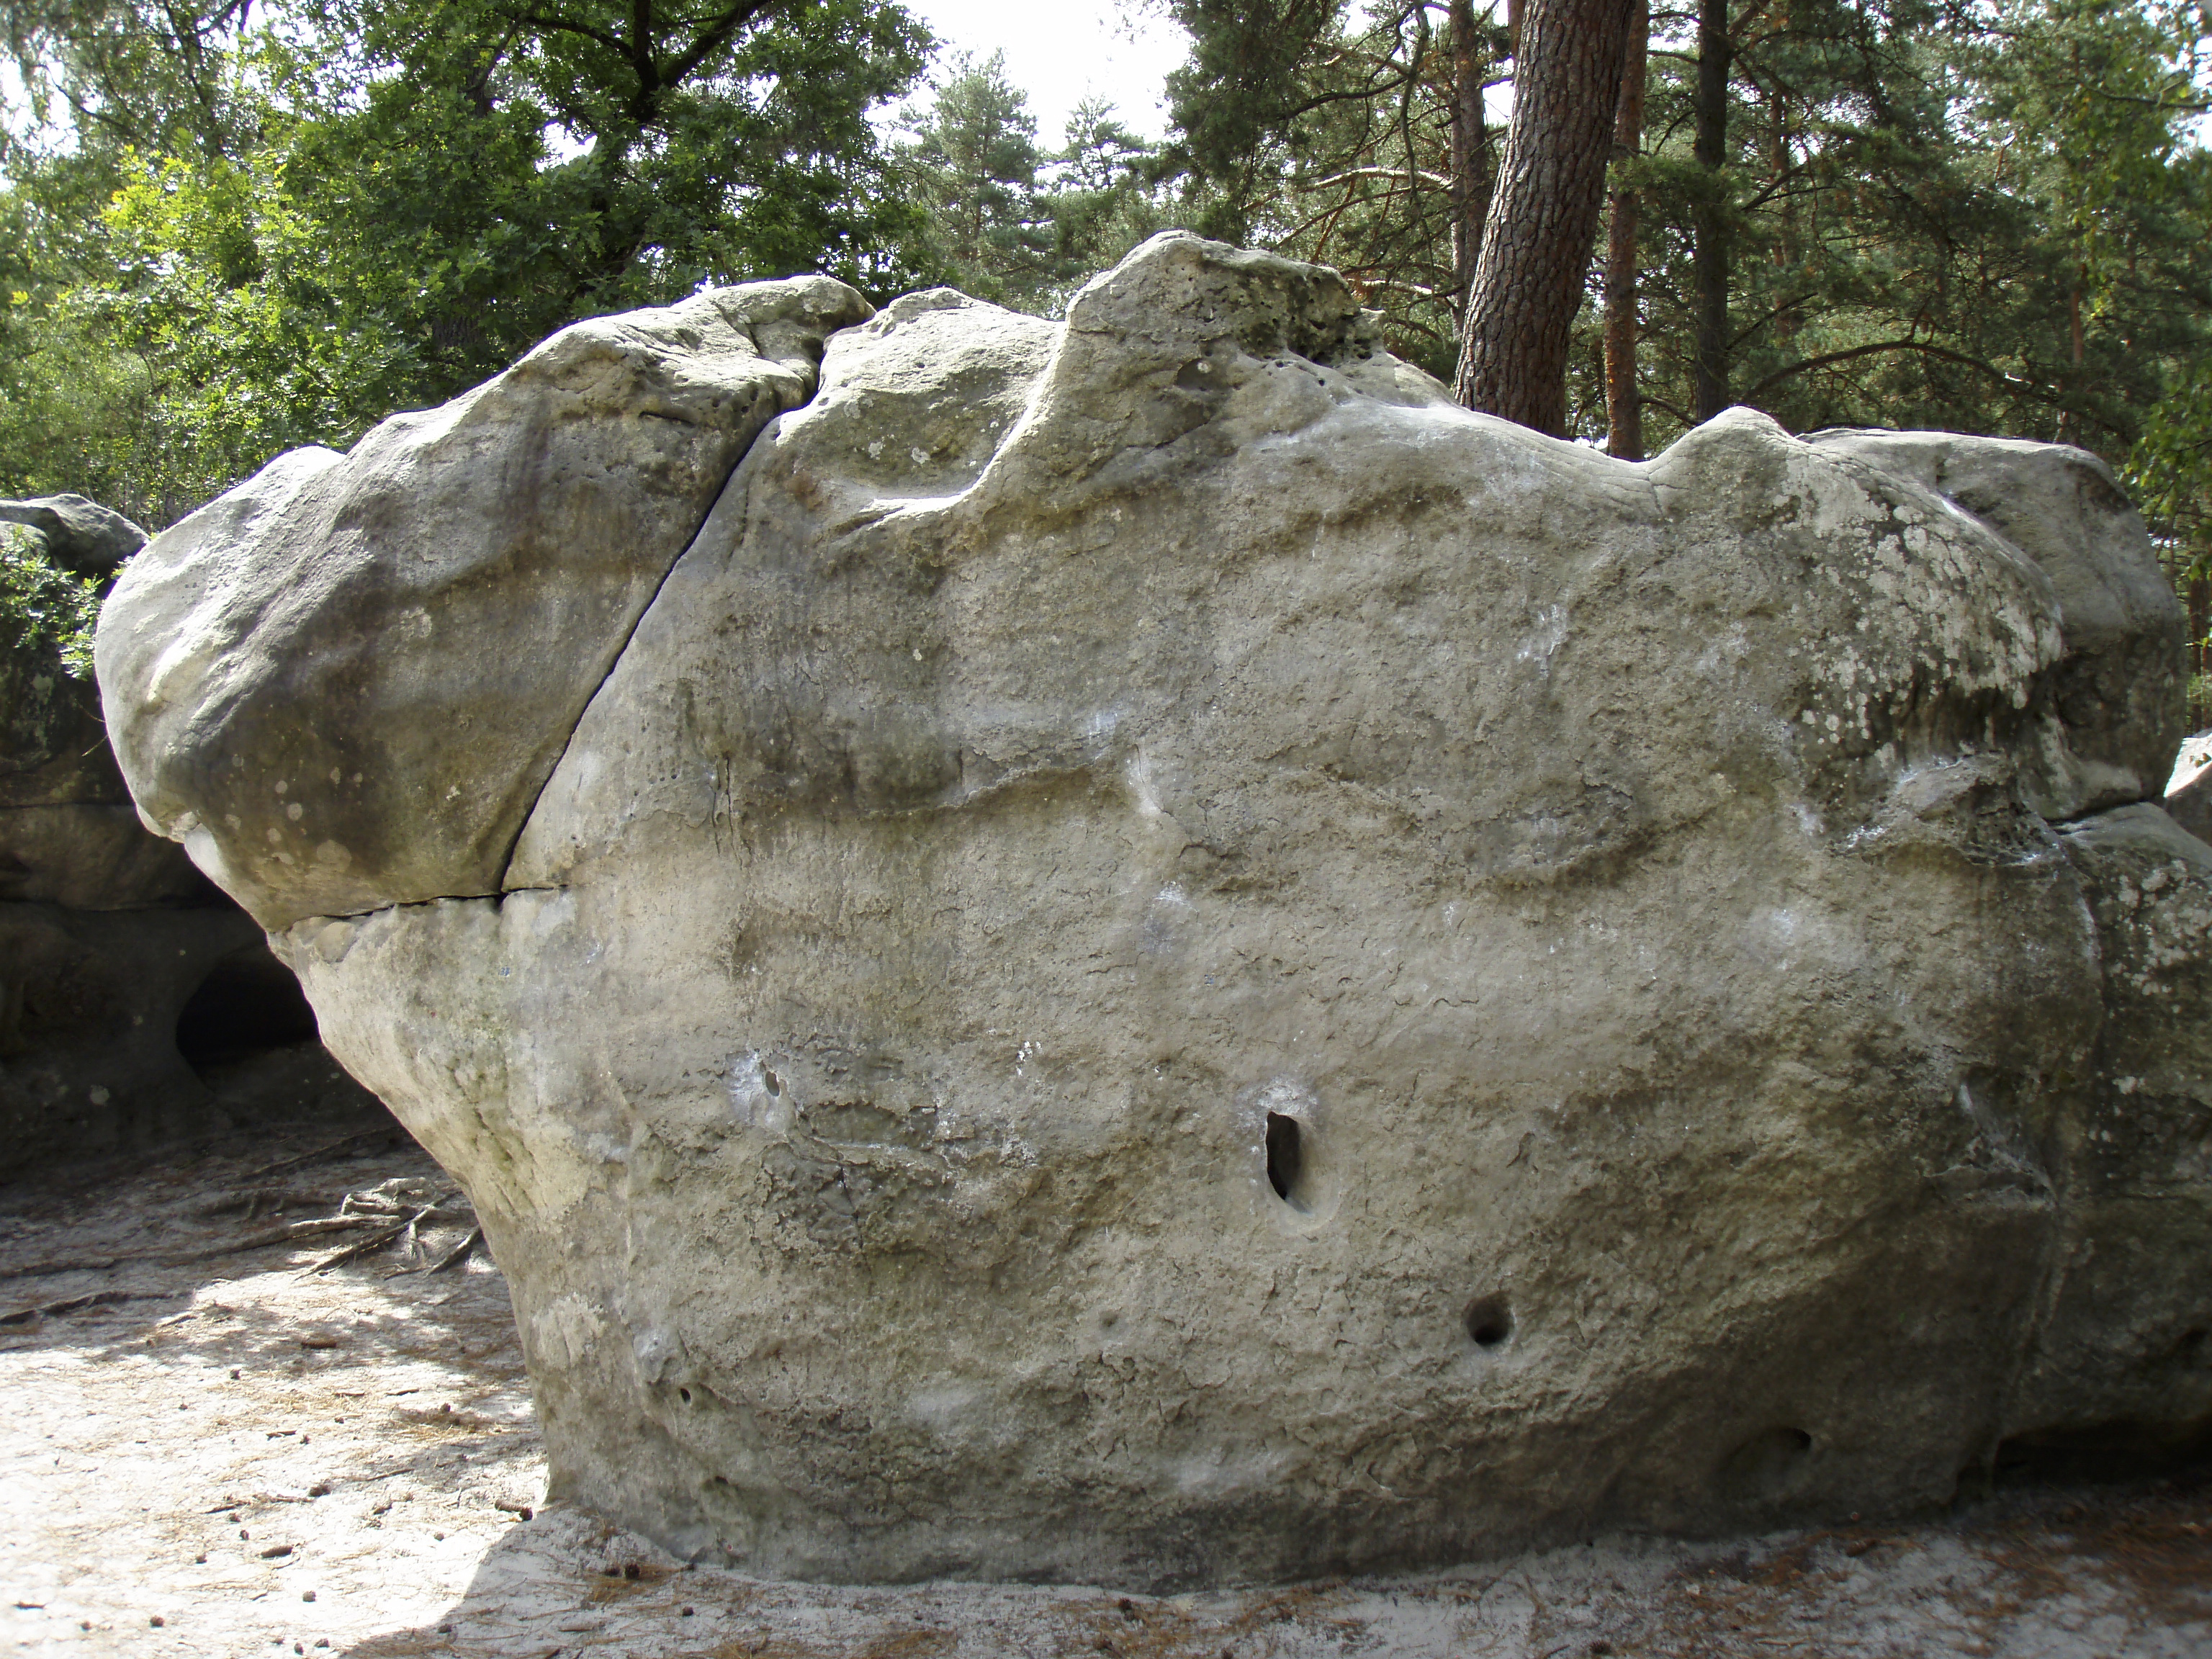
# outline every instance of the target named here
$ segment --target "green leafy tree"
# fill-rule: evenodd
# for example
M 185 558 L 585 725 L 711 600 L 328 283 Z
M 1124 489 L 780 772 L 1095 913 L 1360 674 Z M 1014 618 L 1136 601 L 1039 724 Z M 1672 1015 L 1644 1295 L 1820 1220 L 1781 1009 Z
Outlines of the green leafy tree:
M 1158 147 L 1117 120 L 1110 106 L 1098 100 L 1079 105 L 1067 123 L 1063 146 L 1046 170 L 1047 185 L 1040 202 L 1050 222 L 1059 267 L 1066 275 L 1058 297 L 1063 300 L 1083 278 L 1115 264 L 1127 252 L 1157 232 L 1180 223 L 1176 200 L 1158 182 L 1160 166 Z
M 2119 458 L 2171 364 L 2196 335 L 2184 296 L 2203 279 L 2178 210 L 2191 190 L 2172 124 L 2139 100 L 2158 55 L 2139 7 L 2102 6 L 2106 52 L 2101 58 L 2027 49 L 2024 33 L 1992 13 L 1968 29 L 1936 7 L 1901 0 L 1880 7 L 1794 0 L 1786 7 L 1739 6 L 1728 29 L 1731 72 L 1717 166 L 1686 154 L 1679 135 L 1698 123 L 1696 60 L 1667 53 L 1650 89 L 1658 140 L 1636 166 L 1656 213 L 1647 283 L 1648 399 L 1664 428 L 1710 410 L 1714 395 L 1763 406 L 1795 428 L 1844 423 L 1936 426 L 2081 440 Z M 2090 215 L 2108 258 L 2084 265 L 2081 174 L 2068 156 L 2125 151 Z M 1696 259 L 1702 227 L 1717 224 L 1730 248 L 1719 310 Z M 2094 132 L 2057 118 L 2051 100 L 2062 87 L 2075 108 L 2105 110 Z M 2059 7 L 2036 6 L 2031 33 L 2060 27 Z M 1698 329 L 1717 319 L 1710 362 L 1699 365 Z M 2084 273 L 2102 273 L 2100 313 Z
M 2212 160 L 2202 143 L 2212 8 L 2195 0 L 1687 0 L 1650 9 L 1642 77 L 1620 98 L 1607 228 L 1597 240 L 1568 356 L 1566 432 L 1634 454 L 1659 447 L 1730 401 L 1759 406 L 1796 430 L 1836 425 L 1943 428 L 2075 441 L 2120 465 L 2191 599 L 2199 635 L 2212 628 Z M 1384 309 L 1398 349 L 1448 374 L 1468 245 L 1463 216 L 1495 170 L 1464 89 L 1500 82 L 1511 62 L 1510 19 L 1460 2 L 1277 0 L 1259 8 L 1169 0 L 1194 38 L 1190 61 L 1170 82 L 1176 131 L 1168 157 L 1218 228 L 1341 268 L 1367 302 Z
M 444 194 L 465 184 L 434 165 L 508 108 L 561 135 L 571 153 L 534 157 L 534 179 L 508 176 L 515 213 L 560 229 L 578 310 L 665 299 L 705 280 L 726 281 L 818 268 L 876 288 L 902 275 L 890 257 L 913 223 L 888 191 L 887 164 L 868 119 L 870 111 L 904 93 L 921 75 L 929 40 L 922 27 L 887 0 L 748 0 L 693 8 L 657 0 L 452 0 L 393 5 L 335 0 L 325 20 L 358 47 L 366 66 L 403 88 L 370 104 L 357 150 L 340 150 L 344 170 L 358 171 L 365 154 L 415 152 L 416 182 Z M 517 252 L 528 263 L 541 251 L 526 244 Z
M 1228 0 L 1174 0 L 1166 9 L 1192 39 L 1189 61 L 1167 78 L 1170 110 L 1177 136 L 1166 157 L 1170 167 L 1196 183 L 1194 229 L 1225 240 L 1245 242 L 1283 229 L 1279 205 L 1293 168 L 1316 145 L 1321 113 L 1339 106 L 1363 110 L 1388 89 L 1385 84 L 1346 70 L 1346 0 L 1262 0 L 1246 5 Z
M 1006 79 L 1002 54 L 979 64 L 966 56 L 955 59 L 928 108 L 908 120 L 909 141 L 899 153 L 900 169 L 910 202 L 924 211 L 928 228 L 919 242 L 939 280 L 981 298 L 1040 315 L 1057 315 L 1078 286 L 1174 220 L 1173 203 L 1155 181 L 1160 167 L 1156 147 L 1116 119 L 1110 106 L 1096 101 L 1079 106 L 1068 122 L 1062 147 L 1049 152 L 1040 146 L 1025 94 Z
M 212 158 L 252 143 L 258 109 L 251 95 L 243 98 L 239 47 L 246 34 L 252 0 L 218 0 L 210 5 L 175 0 L 155 5 L 139 0 L 14 0 L 0 12 L 0 36 L 23 82 L 28 107 L 15 113 L 40 125 L 64 124 L 73 131 L 76 152 L 94 166 L 119 149 L 192 151 Z
M 1048 159 L 1038 145 L 1024 94 L 1006 81 L 1002 52 L 980 63 L 964 55 L 955 59 L 927 110 L 910 121 L 912 137 L 899 159 L 909 198 L 925 211 L 927 228 L 921 243 L 946 279 L 978 297 L 1018 306 L 1033 303 L 1064 275 L 1038 175 Z
M 1337 266 L 1364 301 L 1384 311 L 1395 349 L 1448 380 L 1454 372 L 1500 136 L 1486 120 L 1485 91 L 1502 80 L 1511 38 L 1500 7 L 1455 0 L 1383 0 L 1363 9 L 1340 0 L 1277 0 L 1251 7 L 1214 0 L 1174 0 L 1167 9 L 1192 35 L 1191 58 L 1167 82 L 1175 133 L 1160 164 L 1182 184 L 1181 216 L 1197 229 Z
M 439 402 L 578 317 L 679 297 L 702 284 L 823 270 L 881 296 L 914 284 L 919 214 L 898 194 L 868 113 L 918 78 L 929 42 L 921 27 L 888 0 L 759 0 L 693 10 L 649 0 L 574 0 L 530 7 L 493 0 L 305 0 L 286 10 L 206 12 L 102 0 L 15 21 L 10 38 L 40 113 L 63 113 L 69 142 L 42 149 L 19 136 L 9 141 L 1 209 L 32 232 L 5 322 L 25 371 L 0 374 L 0 489 L 83 489 L 159 525 L 293 443 L 343 443 L 392 409 Z M 58 401 L 76 436 L 100 442 L 44 442 Z
M 48 558 L 40 535 L 21 525 L 0 524 L 0 653 L 52 653 L 70 678 L 88 684 L 92 677 L 92 642 L 102 590 L 99 582 L 58 568 Z
M 2191 403 L 2166 401 L 2201 349 L 2206 311 L 2203 154 L 2186 125 L 2201 112 L 2205 7 L 2190 0 L 1701 0 L 1695 6 L 1652 7 L 1640 102 L 1614 161 L 1612 201 L 1637 215 L 1631 241 L 1613 261 L 1616 357 L 1637 368 L 1607 410 L 1597 248 L 1569 358 L 1567 431 L 1594 438 L 1632 410 L 1657 446 L 1729 401 L 1751 401 L 1797 428 L 1837 423 L 1929 425 L 2074 438 L 2119 459 L 2155 424 L 2172 474 Z M 1336 264 L 1389 318 L 1398 349 L 1446 373 L 1468 267 L 1465 208 L 1487 193 L 1496 132 L 1465 94 L 1507 79 L 1514 44 L 1510 19 L 1465 2 L 1279 0 L 1261 8 L 1173 0 L 1167 9 L 1192 31 L 1192 58 L 1170 82 L 1176 133 L 1168 159 L 1216 204 L 1216 224 L 1270 246 Z

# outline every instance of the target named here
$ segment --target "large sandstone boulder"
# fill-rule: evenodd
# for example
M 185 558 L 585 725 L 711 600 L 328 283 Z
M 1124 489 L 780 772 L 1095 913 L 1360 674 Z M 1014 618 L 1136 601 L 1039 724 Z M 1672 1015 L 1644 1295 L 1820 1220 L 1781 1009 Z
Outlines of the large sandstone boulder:
M 501 619 L 539 651 L 573 559 L 591 610 L 601 520 L 540 517 L 531 580 L 486 567 L 455 634 L 408 611 L 408 563 L 470 477 L 349 522 L 311 491 L 258 483 L 147 550 L 102 619 L 101 682 L 137 797 L 276 932 L 334 1048 L 468 1187 L 513 1285 L 557 1490 L 685 1550 L 771 1574 L 890 1579 L 952 1573 L 1164 1585 L 1410 1565 L 1613 1525 L 1708 1529 L 1936 1504 L 2005 1460 L 2087 1443 L 2169 1447 L 2212 1423 L 2212 1053 L 2204 1041 L 2212 853 L 2150 805 L 2179 728 L 2174 685 L 2108 673 L 2167 635 L 2139 525 L 2086 484 L 2075 453 L 1917 435 L 1802 441 L 1737 410 L 1635 465 L 1464 410 L 1389 354 L 1334 273 L 1171 234 L 1086 288 L 1058 326 L 936 291 L 828 335 L 814 397 L 760 429 L 693 536 L 641 546 L 635 629 L 598 608 L 578 693 L 509 707 L 498 756 L 551 757 L 504 854 L 438 861 L 390 853 L 434 839 L 415 805 L 465 784 L 487 705 L 513 684 Z M 294 814 L 309 767 L 272 740 L 261 686 L 303 687 L 291 726 L 349 754 L 402 707 L 417 734 Z M 311 695 L 329 625 L 276 586 L 359 594 L 344 695 Z M 212 631 L 170 595 L 249 580 L 249 549 L 293 559 Z M 371 435 L 347 465 L 368 477 L 446 410 Z M 546 444 L 520 418 L 480 441 L 504 475 Z M 672 374 L 746 375 L 745 358 L 668 345 Z M 561 442 L 614 445 L 629 416 L 610 404 Z M 1960 457 L 2024 484 L 1998 499 L 1960 488 Z M 609 470 L 603 490 L 651 498 L 659 474 Z

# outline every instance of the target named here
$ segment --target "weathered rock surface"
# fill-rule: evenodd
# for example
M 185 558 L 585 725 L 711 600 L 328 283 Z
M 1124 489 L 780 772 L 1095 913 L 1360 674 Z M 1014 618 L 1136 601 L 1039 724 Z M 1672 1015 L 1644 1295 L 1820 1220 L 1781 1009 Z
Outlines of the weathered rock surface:
M 229 842 L 194 850 L 261 917 L 343 896 L 277 932 L 336 1050 L 468 1187 L 513 1285 L 558 1492 L 752 1572 L 859 1579 L 954 1574 L 1158 1585 L 1304 1575 L 1462 1558 L 1607 1525 L 1706 1530 L 1942 1502 L 2008 1448 L 2185 1442 L 2212 1424 L 2212 1082 L 2203 1037 L 2212 854 L 2153 806 L 2180 714 L 2172 683 L 2121 684 L 2171 630 L 2140 527 L 2088 486 L 2073 453 L 1912 435 L 1802 441 L 1738 410 L 1636 465 L 1470 413 L 1388 354 L 1333 273 L 1170 234 L 1088 287 L 1055 327 L 939 292 L 830 336 L 814 398 L 763 428 L 573 722 L 550 697 L 518 710 L 514 751 L 557 756 L 491 892 L 424 890 L 430 862 L 365 859 L 320 885 Z M 133 787 L 160 823 L 204 827 L 307 769 L 266 757 L 262 716 L 216 692 L 225 655 L 157 696 L 160 666 L 208 637 L 132 586 L 142 568 L 182 592 L 271 545 L 340 585 L 395 580 L 376 534 L 263 489 L 149 549 L 102 621 L 100 667 Z M 426 729 L 505 684 L 493 595 L 458 647 L 392 623 L 356 654 L 400 653 Z M 274 607 L 224 648 L 271 684 L 298 684 L 319 647 Z M 449 758 L 377 774 L 395 817 L 453 772 Z M 551 553 L 516 623 L 535 641 L 564 567 Z M 1972 467 L 2022 483 L 1987 497 L 1958 482 Z
M 17 500 L 0 500 L 0 523 L 21 524 L 39 532 L 48 556 L 59 566 L 81 576 L 109 577 L 147 541 L 146 532 L 123 514 L 77 494 L 63 494 L 52 496 Z
M 177 1030 L 185 1008 L 220 963 L 240 953 L 268 957 L 252 921 L 232 904 L 130 910 L 88 909 L 20 902 L 0 903 L 0 1179 L 40 1163 L 138 1148 L 232 1124 L 177 1043 Z
M 66 672 L 55 649 L 44 641 L 0 637 L 0 810 L 91 802 L 128 805 L 130 798 L 106 740 L 96 687 Z M 81 575 L 107 576 L 146 539 L 137 526 L 81 496 L 67 495 L 25 501 L 0 501 L 0 526 L 21 524 L 30 531 L 32 545 L 45 560 Z
M 25 900 L 88 910 L 127 910 L 161 905 L 219 903 L 231 908 L 176 844 L 148 833 L 130 805 L 89 801 L 0 809 L 0 901 Z
M 2148 532 L 2108 466 L 2094 456 L 2069 447 L 1942 433 L 1900 433 L 1838 429 L 1812 434 L 1808 441 L 1830 452 L 1853 454 L 1919 483 L 1991 526 L 2029 556 L 2050 579 L 2063 618 L 2067 651 L 2055 670 L 2053 699 L 2060 720 L 2044 728 L 2056 751 L 2045 758 L 2030 805 L 2055 819 L 2160 796 L 2185 732 L 2185 623 L 2166 574 L 2154 559 L 2113 556 L 2114 550 L 2143 547 Z
M 2212 763 L 2183 774 L 2178 767 L 2176 775 L 2180 781 L 2167 794 L 2162 805 L 2169 817 L 2189 833 L 2200 839 L 2212 839 Z
M 93 909 L 121 909 L 167 902 L 216 900 L 218 896 L 175 843 L 141 827 L 107 738 L 95 684 L 70 675 L 51 643 L 0 637 L 0 900 L 29 900 Z M 33 531 L 40 554 L 81 575 L 109 576 L 144 540 L 143 532 L 125 518 L 81 496 L 65 495 L 21 501 L 0 501 L 0 524 L 21 523 Z
M 569 730 L 744 450 L 767 419 L 809 396 L 824 333 L 869 313 L 857 294 L 824 277 L 713 291 L 672 307 L 585 322 L 556 335 L 500 377 L 438 410 L 393 416 L 342 457 L 323 449 L 296 450 L 162 535 L 134 564 L 102 613 L 102 685 L 111 714 L 137 734 L 122 759 L 138 807 L 267 927 L 399 902 L 498 890 L 508 851 Z

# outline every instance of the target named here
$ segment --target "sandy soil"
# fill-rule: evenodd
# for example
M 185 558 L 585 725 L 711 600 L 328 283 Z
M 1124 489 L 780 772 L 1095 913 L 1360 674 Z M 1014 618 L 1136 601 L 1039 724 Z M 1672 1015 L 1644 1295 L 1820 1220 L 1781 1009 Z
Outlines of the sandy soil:
M 1676 1656 L 1980 1655 L 2062 1659 L 2212 1656 L 2212 1486 L 2200 1480 L 2008 1494 L 1940 1519 L 1701 1544 L 1622 1538 L 1426 1577 L 1153 1600 L 1085 1589 L 939 1584 L 880 1590 L 769 1583 L 684 1565 L 583 1514 L 540 1506 L 544 1473 L 502 1279 L 478 1251 L 437 1273 L 472 1225 L 443 1174 L 379 1112 L 314 1119 L 156 1162 L 69 1171 L 0 1194 L 0 1642 L 19 1653 L 204 1656 L 1176 1656 L 1182 1659 L 1304 1659 L 1304 1656 Z M 329 1255 L 413 1218 L 416 1224 L 352 1261 L 314 1272 Z M 301 1223 L 335 1218 L 349 1224 L 280 1235 Z

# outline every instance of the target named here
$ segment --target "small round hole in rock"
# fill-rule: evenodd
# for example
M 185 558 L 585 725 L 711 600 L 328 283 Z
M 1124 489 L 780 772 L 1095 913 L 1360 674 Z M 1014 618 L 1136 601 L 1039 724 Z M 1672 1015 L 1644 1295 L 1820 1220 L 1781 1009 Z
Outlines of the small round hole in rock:
M 686 1387 L 680 1387 L 678 1390 L 680 1400 L 687 1405 L 691 1403 L 692 1397 L 690 1390 Z
M 1304 1165 L 1299 1121 L 1286 1115 L 1271 1112 L 1267 1115 L 1265 1144 L 1267 1175 L 1274 1192 L 1286 1202 L 1296 1204 L 1299 1181 Z
M 1463 1323 L 1469 1337 L 1481 1350 L 1494 1351 L 1502 1348 L 1510 1340 L 1514 1332 L 1514 1322 L 1510 1305 L 1503 1297 L 1487 1297 L 1476 1299 L 1463 1313 Z

